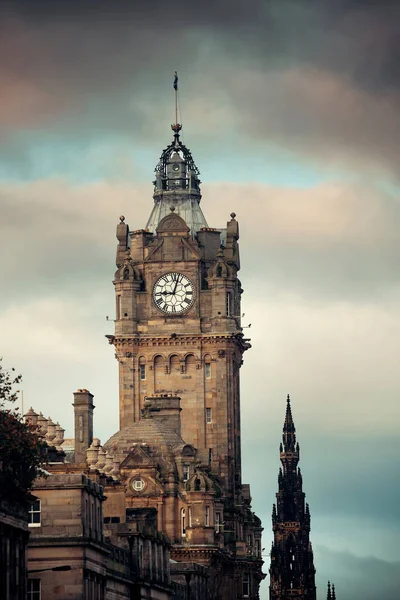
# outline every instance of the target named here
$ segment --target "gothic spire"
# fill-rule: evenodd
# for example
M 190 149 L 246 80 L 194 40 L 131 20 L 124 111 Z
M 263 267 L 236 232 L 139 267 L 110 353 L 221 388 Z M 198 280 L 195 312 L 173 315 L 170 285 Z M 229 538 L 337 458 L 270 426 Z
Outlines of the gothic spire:
M 327 596 L 327 600 L 332 600 L 331 587 L 331 585 L 329 581 L 328 582 L 328 587 Z
M 310 516 L 309 507 L 305 503 L 305 495 L 302 488 L 302 475 L 298 467 L 299 457 L 299 446 L 296 441 L 295 430 L 291 409 L 289 395 L 287 399 L 285 419 L 283 427 L 283 441 L 280 445 L 280 459 L 283 467 L 279 470 L 277 499 L 272 516 L 274 538 L 270 572 L 271 579 L 270 590 L 270 600 L 284 600 L 288 597 L 296 596 L 305 600 L 316 600 L 315 575 L 312 547 L 309 539 L 310 525 Z
M 199 172 L 189 149 L 181 142 L 180 135 L 182 126 L 178 121 L 178 77 L 175 71 L 174 87 L 175 101 L 175 123 L 170 126 L 174 133 L 173 140 L 163 151 L 155 170 L 156 177 L 154 182 L 154 206 L 146 226 L 153 233 L 162 219 L 170 213 L 170 207 L 174 206 L 176 212 L 187 224 L 193 237 L 202 227 L 208 227 L 207 223 L 200 207 L 201 198 Z

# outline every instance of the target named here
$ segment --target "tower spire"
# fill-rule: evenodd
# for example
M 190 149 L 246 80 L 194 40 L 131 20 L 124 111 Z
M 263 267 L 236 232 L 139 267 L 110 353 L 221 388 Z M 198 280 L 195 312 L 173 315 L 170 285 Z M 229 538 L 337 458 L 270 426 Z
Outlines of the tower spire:
M 174 206 L 176 212 L 188 225 L 192 238 L 203 228 L 209 228 L 200 206 L 201 195 L 200 186 L 199 171 L 188 148 L 180 141 L 180 133 L 182 126 L 178 121 L 178 75 L 176 71 L 173 85 L 175 98 L 175 123 L 170 126 L 174 134 L 174 140 L 163 151 L 155 170 L 154 193 L 154 205 L 146 226 L 148 230 L 154 233 L 162 219 L 170 213 L 170 207 Z
M 283 428 L 283 441 L 280 445 L 280 459 L 283 467 L 279 470 L 277 501 L 272 517 L 274 537 L 273 548 L 271 555 L 270 580 L 270 600 L 285 600 L 289 597 L 295 596 L 306 600 L 316 600 L 315 575 L 312 547 L 309 539 L 310 525 L 310 516 L 309 507 L 305 503 L 305 495 L 302 489 L 302 475 L 298 467 L 299 457 L 299 446 L 296 442 L 295 428 L 291 409 L 290 398 L 288 394 L 287 398 L 285 418 Z

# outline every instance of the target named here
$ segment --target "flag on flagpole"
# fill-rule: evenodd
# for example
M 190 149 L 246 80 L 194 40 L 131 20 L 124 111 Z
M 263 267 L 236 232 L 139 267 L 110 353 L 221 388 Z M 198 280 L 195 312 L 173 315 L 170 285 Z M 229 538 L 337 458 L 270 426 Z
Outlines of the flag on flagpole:
M 175 73 L 174 82 L 173 84 L 174 90 L 178 90 L 178 76 L 176 70 Z

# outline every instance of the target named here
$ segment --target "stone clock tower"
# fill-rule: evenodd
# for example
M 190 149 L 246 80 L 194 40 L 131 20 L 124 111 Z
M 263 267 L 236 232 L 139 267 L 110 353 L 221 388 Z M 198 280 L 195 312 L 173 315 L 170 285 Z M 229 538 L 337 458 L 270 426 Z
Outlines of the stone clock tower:
M 119 366 L 120 410 L 120 431 L 107 443 L 115 451 L 122 442 L 131 439 L 144 417 L 149 414 L 174 418 L 180 398 L 179 434 L 186 444 L 196 451 L 196 461 L 181 462 L 179 477 L 183 485 L 182 498 L 192 477 L 202 471 L 214 493 L 217 488 L 221 511 L 217 513 L 215 507 L 205 518 L 205 526 L 213 529 L 212 536 L 205 544 L 230 555 L 230 589 L 214 596 L 227 599 L 245 597 L 258 598 L 258 586 L 261 578 L 260 523 L 256 517 L 251 517 L 252 525 L 247 522 L 251 513 L 249 487 L 242 484 L 241 475 L 240 389 L 239 376 L 243 353 L 251 346 L 243 335 L 240 321 L 242 288 L 238 276 L 240 265 L 238 241 L 240 228 L 233 212 L 225 229 L 209 228 L 200 206 L 201 199 L 199 173 L 189 150 L 180 140 L 180 125 L 173 125 L 174 140 L 163 152 L 157 166 L 154 184 L 154 205 L 145 228 L 131 231 L 122 216 L 117 227 L 118 242 L 114 283 L 116 296 L 115 335 L 109 337 L 109 342 L 114 345 Z M 178 507 L 165 521 L 168 535 L 178 541 L 170 522 L 173 518 L 180 520 Z M 253 561 L 250 572 L 242 571 L 250 552 Z M 194 483 L 192 491 L 203 489 L 208 486 Z M 238 555 L 243 555 L 239 571 L 236 564 Z M 176 550 L 174 558 L 182 561 L 183 555 Z M 187 546 L 189 538 L 195 541 L 187 532 L 184 540 Z M 187 517 L 187 529 L 193 528 Z M 203 552 L 201 560 L 207 562 Z

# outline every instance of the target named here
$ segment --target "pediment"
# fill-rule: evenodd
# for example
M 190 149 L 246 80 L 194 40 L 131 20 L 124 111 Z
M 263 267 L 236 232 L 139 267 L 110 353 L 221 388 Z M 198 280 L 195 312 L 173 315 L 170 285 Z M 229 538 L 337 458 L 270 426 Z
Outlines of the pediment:
M 161 220 L 156 230 L 157 233 L 178 233 L 182 235 L 188 235 L 190 229 L 182 218 L 178 215 L 173 212 Z
M 120 465 L 120 469 L 125 469 L 143 467 L 151 467 L 155 464 L 151 457 L 140 447 L 135 447 L 126 458 Z

